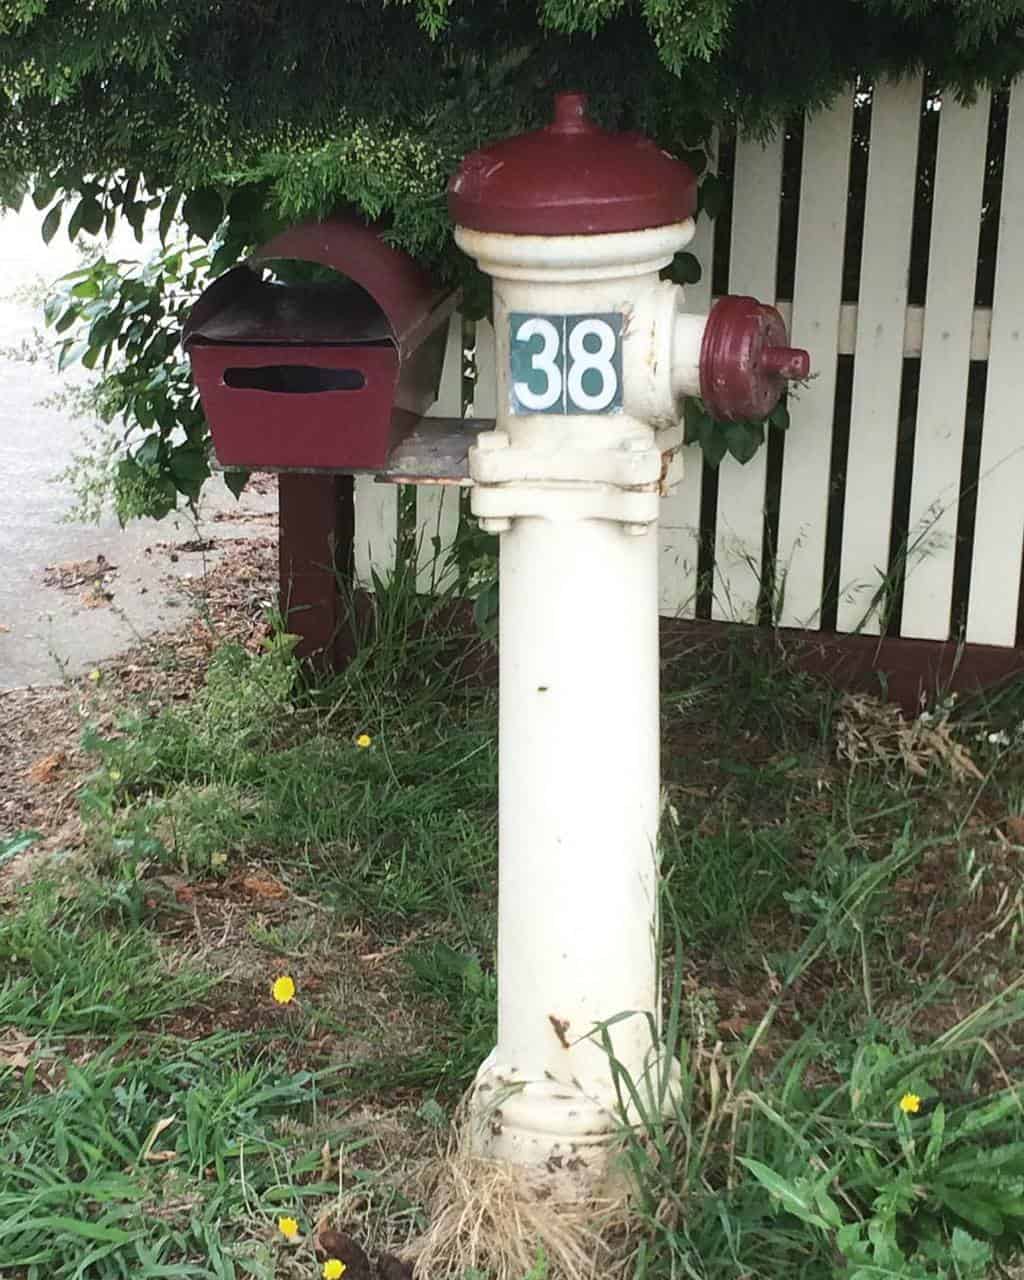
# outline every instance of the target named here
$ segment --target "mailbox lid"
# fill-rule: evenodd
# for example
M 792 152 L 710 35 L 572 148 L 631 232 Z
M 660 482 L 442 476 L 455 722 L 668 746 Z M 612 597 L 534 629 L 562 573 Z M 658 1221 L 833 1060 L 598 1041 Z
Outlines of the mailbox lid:
M 245 267 L 236 279 L 236 290 L 223 295 L 221 303 L 207 315 L 191 318 L 185 340 L 194 343 L 281 345 L 396 345 L 390 324 L 378 305 L 362 288 L 347 281 L 336 284 L 285 285 L 261 280 Z
M 381 228 L 370 226 L 352 216 L 338 216 L 319 222 L 304 222 L 286 229 L 256 250 L 248 261 L 258 267 L 277 260 L 298 260 L 328 267 L 356 284 L 375 302 L 384 316 L 402 358 L 422 344 L 454 310 L 458 302 L 458 294 L 442 286 L 408 255 L 385 242 Z
M 402 361 L 434 334 L 458 305 L 458 293 L 441 285 L 406 254 L 384 242 L 381 230 L 348 216 L 290 226 L 257 249 L 245 264 L 226 272 L 205 289 L 191 313 L 182 334 L 186 347 L 198 342 L 324 345 L 393 342 Z M 339 281 L 312 285 L 282 285 L 262 278 L 262 268 L 287 260 L 318 264 L 338 273 Z

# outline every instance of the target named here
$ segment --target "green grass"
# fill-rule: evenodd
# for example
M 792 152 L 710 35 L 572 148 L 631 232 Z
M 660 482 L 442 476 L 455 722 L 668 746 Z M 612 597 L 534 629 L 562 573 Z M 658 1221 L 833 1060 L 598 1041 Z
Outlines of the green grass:
M 312 1234 L 321 1218 L 390 1249 L 424 1226 L 418 1174 L 495 1035 L 496 697 L 477 679 L 449 609 L 415 596 L 401 579 L 382 591 L 357 660 L 339 680 L 307 685 L 282 639 L 257 656 L 225 646 L 193 702 L 151 716 L 125 705 L 112 730 L 85 735 L 96 767 L 81 796 L 90 845 L 83 870 L 18 892 L 0 923 L 0 1170 L 0 1270 L 19 1276 L 315 1276 Z M 890 762 L 851 767 L 835 760 L 834 732 L 842 710 L 833 692 L 792 671 L 776 650 L 741 646 L 672 656 L 665 664 L 663 865 L 667 1028 L 684 1068 L 669 1127 L 653 1114 L 630 1153 L 640 1191 L 624 1274 L 670 1280 L 979 1279 L 1018 1245 L 1024 1225 L 1024 1121 L 1013 1083 L 1024 1066 L 1024 1006 L 1017 986 L 1024 921 L 1021 851 L 1004 835 L 1005 819 L 1024 814 L 1023 684 L 957 709 L 953 730 L 975 755 L 984 781 L 953 782 L 938 759 L 916 778 Z M 285 971 L 295 976 L 299 996 L 286 1010 L 269 1000 L 269 979 Z M 278 1212 L 300 1218 L 304 1244 L 289 1250 L 275 1231 Z M 921 1114 L 899 1112 L 903 1092 L 920 1094 Z
M 792 873 L 796 851 L 790 830 L 753 830 L 736 827 L 727 817 L 720 831 L 706 835 L 682 827 L 679 822 L 672 822 L 663 837 L 663 873 L 666 877 L 666 891 L 672 897 L 676 922 L 685 945 L 740 945 L 749 937 L 752 918 L 783 905 L 786 881 Z
M 322 1143 L 337 1149 L 349 1135 L 333 1124 L 315 1073 L 290 1070 L 270 1056 L 255 1059 L 244 1036 L 219 1035 L 188 1043 L 161 1038 L 140 1041 L 115 1038 L 95 1052 L 72 1058 L 56 1045 L 38 1054 L 20 1079 L 8 1070 L 0 1079 L 0 1269 L 33 1277 L 273 1276 L 280 1251 L 275 1229 L 277 1212 L 298 1216 L 308 1234 L 307 1205 L 316 1205 L 335 1189 L 322 1175 Z
M 491 692 L 462 688 L 442 657 L 450 642 L 444 634 L 425 637 L 417 650 L 406 640 L 389 669 L 390 689 L 375 684 L 373 673 L 385 663 L 377 647 L 343 679 L 324 689 L 297 691 L 295 667 L 284 645 L 255 659 L 234 647 L 216 655 L 205 688 L 190 708 L 169 710 L 152 719 L 124 717 L 113 738 L 87 733 L 86 742 L 103 764 L 84 800 L 96 843 L 114 866 L 157 858 L 188 873 L 223 864 L 224 856 L 280 856 L 305 876 L 307 885 L 335 907 L 384 920 L 402 920 L 426 913 L 458 915 L 475 893 L 486 892 L 495 868 L 496 703 Z M 368 750 L 355 745 L 364 732 L 373 740 Z
M 117 903 L 115 893 L 106 901 L 89 885 L 81 897 L 61 898 L 55 885 L 43 883 L 33 886 L 20 910 L 0 920 L 0 1024 L 30 1032 L 115 1033 L 147 1022 L 199 999 L 214 985 L 214 978 L 167 951 L 152 930 L 122 924 L 109 909 Z

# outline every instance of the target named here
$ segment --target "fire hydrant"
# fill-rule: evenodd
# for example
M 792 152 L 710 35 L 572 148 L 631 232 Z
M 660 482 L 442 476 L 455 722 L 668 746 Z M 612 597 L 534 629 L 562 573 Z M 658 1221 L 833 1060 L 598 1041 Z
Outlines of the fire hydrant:
M 456 241 L 493 279 L 498 384 L 496 430 L 481 436 L 470 455 L 471 507 L 483 528 L 500 534 L 498 1045 L 478 1071 L 470 1110 L 477 1153 L 545 1170 L 562 1196 L 590 1196 L 606 1185 L 618 1119 L 614 1070 L 630 1075 L 640 1096 L 654 1097 L 667 1064 L 660 1060 L 658 971 L 659 684 L 657 523 L 661 496 L 681 477 L 681 411 L 684 397 L 699 394 L 718 418 L 752 418 L 770 413 L 788 378 L 807 376 L 808 354 L 790 349 L 779 313 L 748 298 L 723 298 L 707 316 L 684 314 L 682 288 L 658 276 L 693 236 L 698 183 L 689 168 L 640 135 L 606 133 L 588 119 L 584 94 L 560 93 L 551 125 L 468 155 L 448 188 Z

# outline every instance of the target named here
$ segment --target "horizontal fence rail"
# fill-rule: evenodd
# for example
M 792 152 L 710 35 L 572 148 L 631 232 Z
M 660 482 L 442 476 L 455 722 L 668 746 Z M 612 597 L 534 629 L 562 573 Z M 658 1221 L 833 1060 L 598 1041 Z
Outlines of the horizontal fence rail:
M 1017 645 L 1024 536 L 1024 432 L 1020 425 L 1024 378 L 1024 90 L 1021 83 L 965 107 L 936 97 L 920 77 L 874 86 L 792 125 L 767 143 L 713 137 L 708 164 L 731 184 L 731 203 L 715 223 L 701 215 L 692 251 L 703 266 L 701 281 L 687 288 L 687 308 L 703 312 L 721 292 L 746 293 L 778 301 L 795 344 L 810 349 L 813 377 L 790 396 L 790 425 L 743 467 L 729 456 L 712 472 L 696 448 L 686 449 L 686 478 L 662 504 L 660 606 L 664 614 L 835 631 Z M 394 571 L 403 519 L 414 523 L 411 552 L 420 591 L 435 592 L 454 581 L 447 559 L 458 538 L 463 505 L 457 488 L 425 487 L 405 497 L 393 485 L 357 479 L 357 574 L 367 586 Z M 488 417 L 494 414 L 494 337 L 489 325 L 454 318 L 449 335 L 449 358 L 435 415 Z

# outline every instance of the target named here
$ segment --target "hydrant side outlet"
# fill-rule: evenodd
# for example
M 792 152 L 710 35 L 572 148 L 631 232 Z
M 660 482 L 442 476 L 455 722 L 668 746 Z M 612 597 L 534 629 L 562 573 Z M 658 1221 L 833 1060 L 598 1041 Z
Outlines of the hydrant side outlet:
M 707 319 L 700 354 L 700 393 L 709 412 L 717 419 L 733 421 L 765 418 L 777 404 L 788 380 L 803 380 L 810 374 L 809 353 L 788 346 L 784 321 L 776 309 L 747 296 L 726 296 L 716 303 Z

